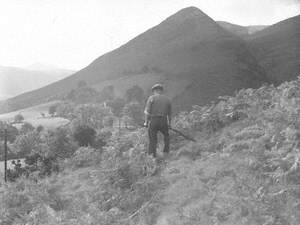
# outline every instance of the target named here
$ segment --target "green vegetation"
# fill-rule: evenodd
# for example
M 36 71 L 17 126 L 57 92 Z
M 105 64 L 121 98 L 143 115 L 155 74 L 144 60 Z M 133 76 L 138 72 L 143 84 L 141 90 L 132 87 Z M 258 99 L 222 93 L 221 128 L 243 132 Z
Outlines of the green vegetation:
M 120 137 L 116 127 L 108 126 L 106 120 L 112 116 L 110 109 L 93 103 L 75 106 L 72 120 L 69 125 L 52 132 L 43 130 L 38 133 L 35 129 L 19 134 L 13 143 L 18 151 L 26 153 L 26 166 L 22 167 L 16 162 L 14 172 L 19 171 L 23 177 L 13 176 L 14 183 L 2 184 L 0 198 L 0 224 L 56 224 L 60 225 L 83 224 L 125 225 L 140 224 L 152 225 L 168 221 L 166 224 L 190 225 L 194 224 L 247 225 L 296 225 L 300 224 L 299 165 L 300 155 L 299 151 L 300 131 L 300 79 L 291 82 L 285 83 L 278 87 L 264 86 L 258 89 L 247 89 L 239 91 L 235 96 L 220 97 L 220 101 L 204 106 L 195 106 L 191 112 L 182 112 L 173 119 L 174 127 L 194 137 L 198 142 L 192 143 L 172 132 L 172 155 L 167 161 L 155 160 L 146 154 L 147 132 L 142 127 L 131 130 L 123 129 Z M 79 140 L 73 137 L 75 131 L 87 135 L 90 142 L 80 144 Z M 85 133 L 86 128 L 95 131 Z M 125 113 L 129 117 L 135 114 Z
M 85 125 L 86 126 L 81 125 L 77 127 L 76 128 L 73 135 L 75 140 L 77 141 L 79 146 L 89 146 L 93 145 L 95 140 L 96 132 L 93 128 L 90 127 Z
M 17 114 L 14 118 L 14 122 L 19 123 L 21 123 L 24 119 L 23 115 L 21 114 Z
M 32 126 L 33 125 L 27 122 L 26 122 L 22 124 L 20 131 L 20 133 L 25 134 L 29 132 L 34 130 L 35 128 Z
M 10 124 L 5 124 L 4 122 L 0 121 L 0 140 L 3 141 L 4 139 L 4 130 L 6 126 L 8 136 L 7 137 L 8 142 L 14 142 L 16 138 L 19 133 L 18 129 L 13 126 Z
M 125 97 L 128 103 L 129 102 L 134 102 L 134 101 L 142 103 L 145 98 L 144 90 L 140 87 L 137 85 L 134 86 L 126 91 L 125 96 Z
M 57 105 L 52 105 L 50 106 L 48 111 L 49 115 L 53 116 L 51 117 L 55 116 L 55 115 L 57 111 Z
M 143 113 L 144 109 L 142 104 L 138 102 L 128 102 L 124 107 L 122 112 L 124 120 L 125 120 L 126 124 L 131 124 L 136 126 L 140 124 L 143 124 L 144 115 Z

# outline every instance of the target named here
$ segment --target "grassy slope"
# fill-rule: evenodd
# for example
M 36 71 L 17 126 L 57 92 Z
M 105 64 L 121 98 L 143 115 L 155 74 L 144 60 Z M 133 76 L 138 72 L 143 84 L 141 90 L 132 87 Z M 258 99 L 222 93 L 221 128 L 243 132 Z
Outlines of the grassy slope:
M 225 105 L 221 103 L 216 106 L 214 112 L 207 108 L 203 112 L 199 109 L 174 121 L 177 126 L 191 132 L 195 137 L 196 143 L 187 142 L 172 134 L 172 156 L 164 163 L 158 164 L 160 169 L 158 173 L 151 174 L 139 180 L 125 192 L 121 193 L 121 197 L 134 191 L 136 187 L 152 180 L 159 179 L 164 184 L 159 191 L 150 191 L 155 196 L 151 198 L 145 197 L 144 202 L 134 205 L 123 205 L 123 212 L 129 209 L 126 222 L 105 222 L 106 225 L 116 224 L 175 225 L 213 224 L 226 225 L 259 225 L 263 224 L 298 225 L 300 221 L 299 206 L 300 202 L 299 187 L 299 152 L 295 145 L 299 145 L 299 103 L 300 95 L 299 90 L 300 80 L 284 84 L 277 88 L 271 87 L 263 87 L 257 90 L 244 90 L 235 97 L 227 100 Z M 38 200 L 47 206 L 41 216 L 48 218 L 48 224 L 63 215 L 72 218 L 77 218 L 75 212 L 80 213 L 81 224 L 92 224 L 93 218 L 102 215 L 104 208 L 93 208 L 94 204 L 105 205 L 108 214 L 115 218 L 122 214 L 118 208 L 110 206 L 107 202 L 112 201 L 112 205 L 116 204 L 119 196 L 104 200 L 107 193 L 104 188 L 107 184 L 106 174 L 110 174 L 110 178 L 115 179 L 111 169 L 115 168 L 121 165 L 113 162 L 109 170 L 103 170 L 106 161 L 91 166 L 84 166 L 80 168 L 67 167 L 62 173 L 45 180 L 38 184 L 31 184 L 31 190 L 39 190 L 38 194 L 45 196 Z M 136 143 L 135 147 L 127 151 L 134 156 L 134 151 L 143 152 L 145 145 L 138 147 L 140 142 L 136 137 L 145 138 L 145 133 L 135 132 L 127 134 L 115 143 L 117 145 L 131 139 Z M 119 173 L 124 175 L 115 180 L 124 185 L 130 180 L 124 171 L 124 166 Z M 238 120 L 228 120 L 228 111 L 241 113 Z M 133 158 L 129 163 L 132 168 L 139 167 L 137 158 Z M 142 196 L 151 186 L 133 195 Z M 54 211 L 55 207 L 63 207 L 63 213 L 59 210 Z M 220 124 L 222 119 L 225 123 L 220 127 L 214 125 Z M 117 191 L 110 187 L 108 191 Z M 202 132 L 197 125 L 201 124 Z M 142 167 L 148 165 L 144 161 Z M 49 191 L 41 192 L 44 188 Z M 208 131 L 213 127 L 217 129 Z M 108 148 L 109 152 L 115 150 Z M 70 219 L 67 224 L 72 224 Z M 205 119 L 201 119 L 204 114 Z

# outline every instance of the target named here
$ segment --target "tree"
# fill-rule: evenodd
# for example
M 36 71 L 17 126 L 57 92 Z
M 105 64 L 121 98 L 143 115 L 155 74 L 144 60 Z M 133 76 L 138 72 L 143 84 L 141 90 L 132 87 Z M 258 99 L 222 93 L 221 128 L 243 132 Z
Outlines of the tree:
M 57 105 L 57 109 L 56 110 L 57 116 L 68 119 L 72 119 L 74 115 L 74 113 L 75 105 L 73 103 L 67 102 L 62 102 Z
M 57 105 L 51 105 L 49 108 L 48 113 L 53 117 L 55 114 L 57 110 Z
M 45 143 L 48 147 L 49 145 L 50 153 L 54 155 L 53 157 L 62 159 L 71 157 L 75 151 L 77 146 L 76 145 L 72 140 L 71 135 L 71 131 L 70 133 L 69 129 L 63 128 L 58 128 L 54 131 L 48 131 L 48 132 L 45 137 Z
M 126 101 L 129 102 L 136 101 L 141 103 L 141 101 L 142 103 L 145 97 L 144 90 L 140 87 L 137 85 L 134 86 L 126 91 L 125 95 L 126 97 Z
M 106 108 L 100 105 L 94 104 L 84 104 L 86 105 L 81 105 L 77 106 L 74 112 L 74 117 L 75 117 L 72 122 L 73 127 L 77 127 L 79 125 L 85 125 L 90 127 L 96 130 L 99 129 L 103 128 L 103 121 L 104 117 L 109 115 L 111 114 L 109 110 L 109 108 Z
M 41 176 L 49 175 L 53 172 L 58 172 L 59 168 L 57 160 L 57 155 L 52 151 L 48 145 L 44 143 L 40 143 L 37 148 L 36 148 L 29 154 L 25 156 L 25 162 L 27 166 L 24 168 L 26 168 L 28 172 L 33 172 L 38 171 L 38 174 Z
M 30 123 L 26 122 L 22 125 L 22 126 L 20 130 L 21 135 L 22 134 L 25 134 L 34 130 L 35 129 Z
M 24 135 L 19 136 L 16 142 L 16 144 L 19 149 L 23 154 L 23 157 L 25 157 L 25 162 L 30 172 L 38 171 L 40 176 L 49 175 L 53 172 L 57 172 L 59 169 L 58 163 L 58 159 L 64 159 L 70 157 L 75 151 L 76 147 L 68 134 L 67 130 L 60 128 L 54 131 L 49 131 L 41 136 L 37 131 L 30 132 Z
M 123 115 L 128 117 L 136 124 L 134 125 L 142 124 L 143 122 L 143 108 L 141 104 L 137 102 L 131 102 L 126 104 L 123 110 Z
M 119 118 L 121 115 L 123 108 L 124 107 L 126 102 L 125 101 L 125 100 L 121 98 L 117 98 L 107 103 L 110 108 L 111 108 L 112 112 L 115 116 Z
M 14 149 L 12 144 L 8 144 L 7 153 L 7 158 L 8 160 L 18 158 L 18 155 Z M 0 144 L 0 161 L 3 161 L 4 159 L 4 145 L 2 144 Z
M 6 127 L 7 131 L 7 141 L 11 143 L 13 143 L 18 135 L 19 133 L 18 129 L 10 124 L 6 124 L 6 123 L 0 121 L 0 140 L 4 140 L 4 131 Z
M 73 135 L 74 139 L 78 142 L 78 145 L 82 147 L 83 146 L 92 146 L 94 143 L 96 135 L 96 131 L 92 128 L 88 126 L 84 125 L 83 125 L 76 127 L 75 131 Z
M 66 95 L 65 99 L 74 103 L 80 104 L 84 104 L 86 103 L 95 101 L 99 95 L 99 94 L 96 90 L 91 87 L 87 85 L 81 85 L 83 86 L 79 86 L 76 90 L 72 90 Z
M 32 151 L 37 150 L 41 141 L 40 135 L 35 131 L 32 131 L 27 133 L 19 135 L 16 139 L 14 143 L 16 148 L 19 155 L 27 155 L 31 153 Z
M 36 126 L 36 131 L 39 133 L 43 131 L 44 129 L 45 128 L 41 125 L 40 124 L 37 128 Z
M 105 86 L 101 91 L 98 97 L 97 98 L 97 102 L 101 102 L 110 101 L 114 99 L 115 95 L 114 90 L 114 86 L 112 85 L 108 85 L 110 86 Z
M 19 123 L 21 123 L 24 119 L 23 115 L 21 114 L 17 114 L 16 116 L 15 114 L 14 121 L 14 122 Z

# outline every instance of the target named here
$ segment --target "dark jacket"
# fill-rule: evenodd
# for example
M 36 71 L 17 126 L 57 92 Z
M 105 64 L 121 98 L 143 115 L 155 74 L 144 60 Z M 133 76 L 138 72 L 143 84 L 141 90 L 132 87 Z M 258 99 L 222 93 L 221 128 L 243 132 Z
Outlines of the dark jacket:
M 167 96 L 160 94 L 154 94 L 148 98 L 145 109 L 145 114 L 149 115 L 150 117 L 161 116 L 171 118 L 172 110 L 171 101 Z

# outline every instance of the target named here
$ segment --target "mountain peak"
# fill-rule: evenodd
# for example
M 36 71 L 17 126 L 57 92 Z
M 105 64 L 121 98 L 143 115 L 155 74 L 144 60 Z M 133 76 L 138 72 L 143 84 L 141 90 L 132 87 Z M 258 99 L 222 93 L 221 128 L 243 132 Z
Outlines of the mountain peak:
M 164 24 L 168 24 L 168 26 L 172 26 L 179 30 L 183 30 L 182 29 L 178 27 L 186 26 L 190 27 L 192 26 L 194 30 L 196 27 L 205 26 L 205 25 L 210 26 L 214 26 L 216 25 L 215 21 L 198 8 L 192 6 L 190 7 L 184 8 L 180 10 L 166 19 L 167 20 L 163 21 Z
M 199 14 L 203 14 L 203 12 L 198 8 L 194 6 L 189 6 L 191 7 L 187 7 L 180 10 L 177 12 L 188 13 Z
M 173 18 L 179 18 L 177 17 L 185 19 L 188 18 L 194 18 L 206 16 L 208 17 L 207 15 L 198 8 L 193 6 L 185 8 L 184 8 L 179 11 L 172 16 L 170 17 Z

